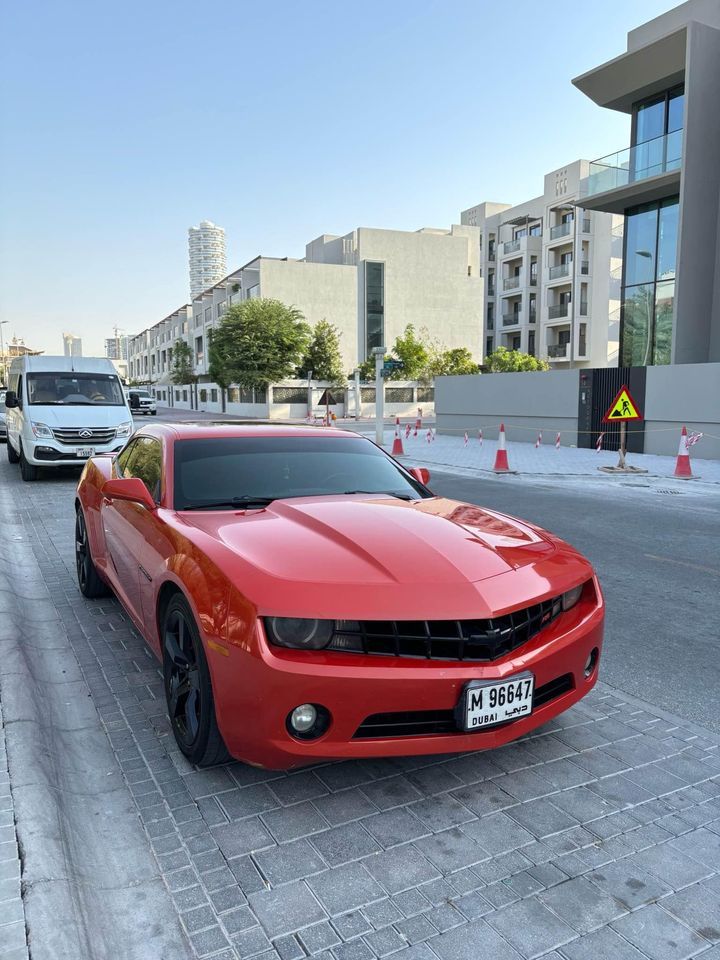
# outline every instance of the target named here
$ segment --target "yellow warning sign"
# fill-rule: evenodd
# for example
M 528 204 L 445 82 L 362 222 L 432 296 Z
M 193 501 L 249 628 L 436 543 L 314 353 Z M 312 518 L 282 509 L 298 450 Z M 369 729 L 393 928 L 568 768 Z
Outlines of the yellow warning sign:
M 602 420 L 607 423 L 637 420 L 643 420 L 643 416 L 633 399 L 627 386 L 622 386 L 615 399 Z

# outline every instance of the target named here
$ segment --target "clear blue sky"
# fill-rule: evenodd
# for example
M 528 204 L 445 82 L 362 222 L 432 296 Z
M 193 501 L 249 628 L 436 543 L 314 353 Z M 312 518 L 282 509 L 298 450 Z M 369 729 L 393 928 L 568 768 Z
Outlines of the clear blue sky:
M 460 210 L 483 200 L 518 202 L 540 193 L 543 173 L 579 157 L 593 159 L 627 144 L 628 118 L 596 107 L 571 86 L 570 78 L 624 51 L 626 31 L 676 5 L 670 0 L 553 0 L 370 0 L 352 4 L 329 0 L 250 2 L 243 0 L 126 0 L 114 4 L 83 0 L 4 4 L 1 87 L 0 318 L 10 321 L 2 330 L 50 353 L 61 353 L 63 329 L 83 336 L 85 354 L 99 353 L 114 324 L 132 334 L 161 319 L 187 299 L 187 227 L 207 217 L 227 229 L 229 269 L 258 254 L 301 257 L 307 241 L 322 233 L 344 233 L 361 225 L 407 229 L 457 223 Z

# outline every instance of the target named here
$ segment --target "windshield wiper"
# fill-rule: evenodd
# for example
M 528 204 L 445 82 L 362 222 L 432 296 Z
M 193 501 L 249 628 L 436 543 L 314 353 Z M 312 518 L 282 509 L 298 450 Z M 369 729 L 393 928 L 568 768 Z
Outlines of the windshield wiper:
M 227 507 L 229 508 L 246 509 L 261 508 L 267 506 L 277 498 L 269 497 L 241 496 L 212 502 L 194 503 L 187 504 L 182 507 L 183 510 L 214 509 Z
M 363 494 L 375 494 L 383 496 L 387 496 L 402 500 L 409 501 L 414 499 L 411 495 L 399 492 L 375 490 L 348 490 L 343 492 L 344 495 Z

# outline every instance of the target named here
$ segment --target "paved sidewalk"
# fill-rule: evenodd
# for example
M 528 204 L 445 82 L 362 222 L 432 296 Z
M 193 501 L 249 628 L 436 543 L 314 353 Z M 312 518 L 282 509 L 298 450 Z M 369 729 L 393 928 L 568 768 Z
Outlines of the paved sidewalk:
M 0 699 L 0 960 L 28 960 L 25 915 L 21 893 L 21 863 L 16 831 L 13 800 L 11 792 L 2 704 Z
M 554 446 L 555 436 L 545 436 L 541 447 L 535 448 L 534 443 L 507 442 L 509 467 L 524 476 L 605 478 L 609 483 L 632 479 L 631 475 L 607 475 L 597 469 L 601 466 L 616 466 L 618 459 L 618 452 L 605 450 L 598 451 L 561 445 L 559 451 Z M 496 434 L 488 438 L 487 432 L 481 443 L 476 434 L 470 435 L 466 446 L 463 436 L 436 434 L 432 442 L 427 442 L 427 427 L 415 438 L 413 430 L 407 440 L 403 430 L 402 435 L 405 457 L 412 459 L 414 464 L 468 470 L 477 473 L 492 471 L 498 443 Z M 649 476 L 673 479 L 676 457 L 632 453 L 627 456 L 627 464 L 646 469 Z M 720 461 L 696 458 L 691 450 L 692 473 L 699 479 L 691 482 L 720 483 Z M 348 422 L 346 428 L 374 438 L 374 431 L 363 423 L 356 427 Z M 395 428 L 385 427 L 385 449 L 391 450 Z M 691 481 L 677 481 L 687 486 Z
M 494 753 L 326 764 L 288 775 L 234 763 L 207 771 L 192 769 L 180 755 L 170 734 L 158 667 L 115 601 L 85 602 L 74 585 L 72 479 L 23 486 L 16 514 L 35 553 L 69 641 L 67 656 L 76 658 L 133 801 L 137 816 L 195 955 L 223 960 L 302 960 L 371 960 L 392 955 L 399 960 L 604 960 L 720 959 L 720 739 L 601 684 L 586 700 L 530 736 Z M 0 467 L 2 482 L 21 484 Z

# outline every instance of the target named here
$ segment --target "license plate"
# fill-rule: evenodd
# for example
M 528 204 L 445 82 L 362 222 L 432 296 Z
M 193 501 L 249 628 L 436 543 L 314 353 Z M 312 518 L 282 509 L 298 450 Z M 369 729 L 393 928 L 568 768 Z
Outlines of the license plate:
M 460 723 L 466 733 L 521 718 L 531 714 L 534 684 L 534 677 L 532 673 L 527 672 L 513 676 L 504 681 L 486 680 L 471 681 L 465 688 L 460 705 Z
M 76 458 L 89 458 L 95 456 L 95 447 L 83 447 L 76 449 Z

